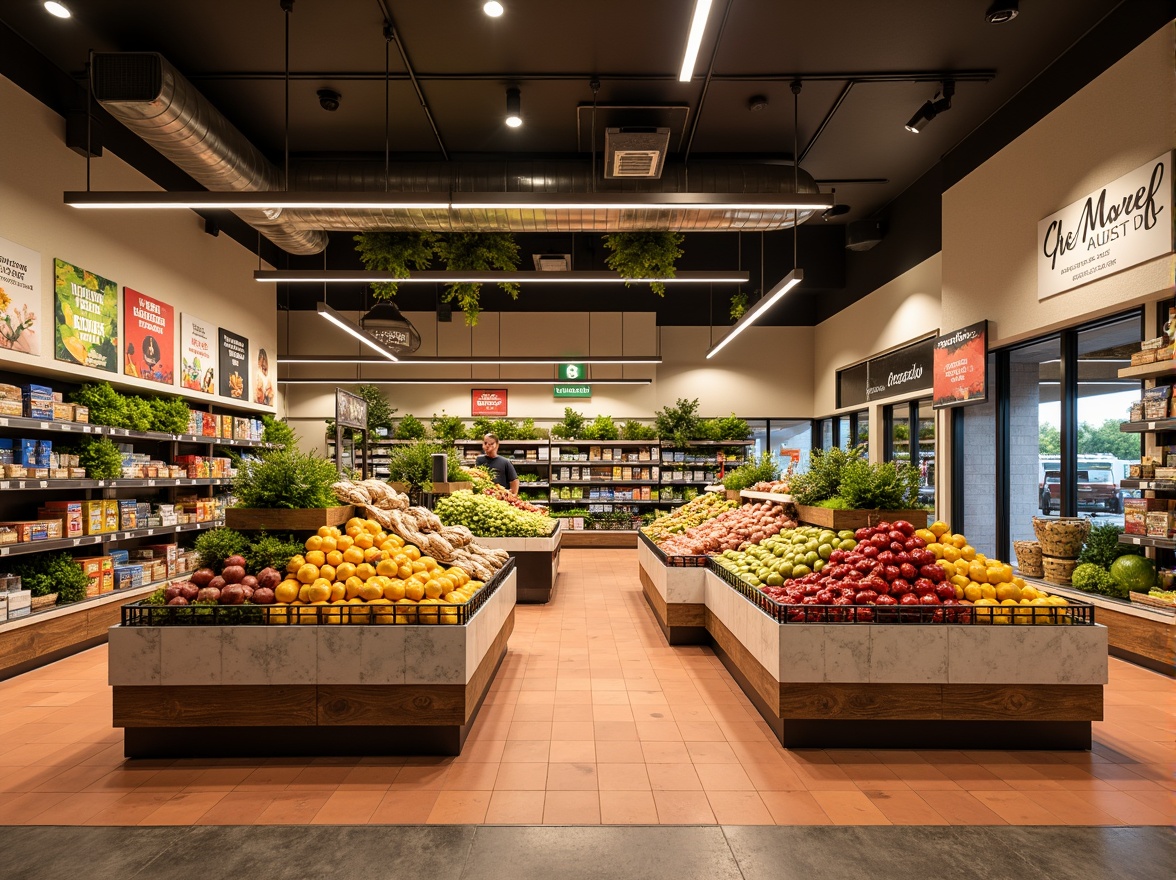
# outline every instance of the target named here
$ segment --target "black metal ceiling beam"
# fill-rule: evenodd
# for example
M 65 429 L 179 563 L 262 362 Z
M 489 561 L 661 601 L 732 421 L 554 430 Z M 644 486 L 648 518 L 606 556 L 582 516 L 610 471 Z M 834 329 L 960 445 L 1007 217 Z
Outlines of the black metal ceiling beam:
M 384 16 L 384 38 L 394 42 L 406 71 L 403 77 L 408 79 L 412 84 L 419 102 L 431 127 L 443 157 L 448 160 L 449 156 L 440 133 L 420 84 L 420 78 L 416 75 L 400 35 L 394 24 L 389 5 L 385 0 L 378 0 Z M 388 80 L 393 78 L 390 73 L 384 72 L 377 79 Z
M 712 82 L 838 82 L 853 81 L 857 83 L 934 82 L 952 79 L 957 83 L 968 82 L 985 83 L 995 78 L 997 72 L 991 69 L 868 72 L 772 73 L 756 74 L 712 74 Z M 527 73 L 403 73 L 391 73 L 388 78 L 394 81 L 427 82 L 501 82 L 506 79 L 536 82 L 553 82 L 564 81 L 587 82 L 593 80 L 617 82 L 677 82 L 676 74 L 612 74 L 539 72 Z M 258 71 L 237 71 L 209 72 L 184 73 L 192 81 L 253 81 L 284 80 L 284 72 Z M 289 74 L 292 80 L 383 81 L 384 72 L 340 71 L 293 72 Z M 85 74 L 77 73 L 79 79 Z
M 714 68 L 723 35 L 734 1 L 728 0 L 715 39 L 710 60 L 703 81 L 698 101 L 683 154 L 683 161 L 688 162 L 693 142 L 698 126 L 706 96 L 711 82 L 714 78 Z
M 831 107 L 806 145 L 801 151 L 797 160 L 797 164 L 802 163 L 824 131 L 842 104 L 848 96 L 856 81 L 851 80 L 846 83 Z

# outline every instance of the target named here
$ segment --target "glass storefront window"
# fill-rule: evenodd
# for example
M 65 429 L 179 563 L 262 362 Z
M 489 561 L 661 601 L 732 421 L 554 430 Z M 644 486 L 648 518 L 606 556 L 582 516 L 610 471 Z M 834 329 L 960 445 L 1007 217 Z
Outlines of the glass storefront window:
M 890 425 L 890 443 L 889 460 L 907 462 L 911 461 L 911 438 L 909 410 L 909 404 L 904 403 L 890 406 L 886 408 L 889 415 L 888 421 Z
M 933 504 L 935 500 L 935 412 L 932 405 L 932 400 L 928 399 L 917 402 L 917 438 L 913 447 L 916 457 L 911 461 L 920 469 L 920 482 L 919 501 L 923 504 Z
M 790 463 L 797 461 L 794 468 L 796 472 L 807 470 L 811 448 L 812 424 L 809 420 L 783 420 L 771 419 L 769 426 L 770 430 L 768 447 L 781 470 L 786 470 Z
M 1036 540 L 1031 518 L 1035 515 L 1058 515 L 1061 501 L 1060 468 L 1060 338 L 1054 337 L 1009 352 L 1009 448 L 1007 457 L 1009 470 L 1009 521 L 1008 548 L 1017 540 Z
M 847 449 L 853 445 L 853 433 L 850 415 L 844 415 L 839 418 L 838 422 L 839 434 L 839 444 L 842 448 Z
M 862 410 L 851 414 L 850 418 L 853 429 L 852 445 L 861 446 L 868 456 L 869 442 L 869 410 Z

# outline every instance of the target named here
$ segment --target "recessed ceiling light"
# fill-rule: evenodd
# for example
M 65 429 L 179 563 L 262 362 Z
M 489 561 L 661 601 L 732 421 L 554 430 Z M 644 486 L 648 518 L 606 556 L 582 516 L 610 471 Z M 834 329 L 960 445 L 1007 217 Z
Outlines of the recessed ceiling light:
M 72 17 L 70 10 L 61 3 L 54 0 L 49 0 L 42 5 L 48 12 L 56 17 L 64 19 Z
M 504 11 L 503 5 L 497 0 L 490 0 L 483 5 L 483 10 L 485 14 L 491 17 L 499 17 L 503 15 Z
M 989 7 L 985 15 L 985 20 L 991 24 L 999 24 L 1008 22 L 1016 18 L 1019 13 L 1018 0 L 995 0 Z

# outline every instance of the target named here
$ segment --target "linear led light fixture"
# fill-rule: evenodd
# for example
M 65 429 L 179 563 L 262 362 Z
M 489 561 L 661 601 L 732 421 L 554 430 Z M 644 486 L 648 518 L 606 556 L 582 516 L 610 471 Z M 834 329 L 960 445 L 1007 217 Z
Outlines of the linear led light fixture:
M 593 365 L 655 365 L 663 362 L 660 356 L 573 356 L 560 358 L 541 356 L 467 357 L 439 357 L 399 358 L 398 363 L 404 366 L 424 366 L 445 365 L 449 366 L 484 365 L 555 365 L 569 363 L 579 363 Z M 278 356 L 277 361 L 279 365 L 300 364 L 307 365 L 346 364 L 359 365 L 384 363 L 384 359 L 364 356 L 312 355 Z
M 775 304 L 782 297 L 803 280 L 803 270 L 796 268 L 787 275 L 758 302 L 739 319 L 728 334 L 707 352 L 706 358 L 710 359 L 747 328 L 753 324 Z
M 317 313 L 342 330 L 374 350 L 388 360 L 395 362 L 399 360 L 393 352 L 361 328 L 324 303 L 318 303 L 316 307 Z
M 471 378 L 455 379 L 386 379 L 343 377 L 335 379 L 278 379 L 278 385 L 355 385 L 359 384 L 382 385 L 454 385 L 477 386 L 542 385 L 550 386 L 568 384 L 583 384 L 596 386 L 613 385 L 648 385 L 652 383 L 652 379 L 627 379 L 589 380 L 581 382 L 571 382 L 555 379 L 504 379 L 500 378 L 484 379 Z
M 531 271 L 519 272 L 489 271 L 476 273 L 456 271 L 419 271 L 406 278 L 400 278 L 391 273 L 359 270 L 254 270 L 254 281 L 270 283 L 359 283 L 394 282 L 401 284 L 440 283 L 528 283 L 559 284 L 648 283 L 654 281 L 667 284 L 747 283 L 750 273 L 738 271 L 702 271 L 677 273 L 674 277 L 660 278 L 628 278 L 611 271 L 579 271 L 549 272 Z
M 566 211 L 570 210 L 719 211 L 775 212 L 795 210 L 824 210 L 833 206 L 833 195 L 820 193 L 595 193 L 475 193 L 304 192 L 290 191 L 237 192 L 94 191 L 65 191 L 64 204 L 81 209 L 235 210 L 242 209 L 286 209 L 378 211 L 399 210 L 461 211 L 466 210 L 513 210 Z
M 696 0 L 691 24 L 682 65 L 679 76 L 679 82 L 691 82 L 704 31 L 712 4 L 712 0 Z

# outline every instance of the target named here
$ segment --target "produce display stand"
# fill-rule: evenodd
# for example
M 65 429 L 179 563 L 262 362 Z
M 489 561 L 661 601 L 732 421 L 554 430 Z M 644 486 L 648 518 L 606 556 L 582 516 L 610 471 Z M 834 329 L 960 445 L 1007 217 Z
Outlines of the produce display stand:
M 637 547 L 640 579 L 644 594 L 669 645 L 709 644 L 706 628 L 705 590 L 706 556 L 667 556 L 645 533 L 638 533 Z
M 477 543 L 486 547 L 506 550 L 514 560 L 518 579 L 517 598 L 518 603 L 546 603 L 550 601 L 558 577 L 560 549 L 564 531 L 556 519 L 557 526 L 549 537 L 517 537 L 493 538 L 476 536 Z
M 1026 581 L 1071 600 L 1078 599 L 1096 606 L 1099 622 L 1107 628 L 1109 654 L 1171 677 L 1176 677 L 1176 609 L 1144 605 L 1091 594 L 1072 588 L 1060 586 L 1037 579 L 1026 578 Z
M 320 527 L 341 525 L 356 514 L 353 506 L 346 505 L 327 508 L 293 509 L 265 508 L 229 508 L 225 510 L 225 526 L 236 530 L 299 531 L 315 531 Z
M 929 512 L 919 509 L 893 510 L 854 509 L 832 509 L 802 505 L 796 505 L 801 523 L 836 530 L 854 530 L 875 525 L 883 521 L 904 520 L 911 523 L 915 528 L 926 528 Z
M 510 560 L 466 606 L 422 606 L 458 616 L 456 625 L 378 625 L 368 606 L 349 606 L 357 611 L 325 609 L 320 624 L 305 625 L 284 606 L 247 606 L 249 615 L 294 621 L 269 625 L 230 625 L 242 607 L 205 609 L 131 605 L 123 610 L 123 624 L 109 629 L 109 682 L 113 687 L 114 726 L 125 728 L 124 753 L 129 757 L 389 755 L 393 754 L 459 754 L 503 657 L 513 628 L 518 574 Z M 328 625 L 353 612 L 357 621 Z
M 597 548 L 630 549 L 636 547 L 638 531 L 630 529 L 614 529 L 610 530 L 567 530 L 561 545 L 566 548 Z
M 956 623 L 933 623 L 929 617 L 942 608 L 894 607 L 887 622 L 836 622 L 842 607 L 803 606 L 812 623 L 789 619 L 801 606 L 781 605 L 711 562 L 704 574 L 706 628 L 718 655 L 785 747 L 846 748 L 1004 748 L 1011 742 L 1021 749 L 1090 749 L 1092 721 L 1103 718 L 1103 686 L 1107 681 L 1107 628 L 1094 623 L 1094 607 L 1087 604 L 1035 609 L 1034 614 L 1049 615 L 1054 625 L 983 625 L 970 616 Z
M 751 501 L 768 501 L 776 503 L 792 503 L 793 500 L 791 495 L 786 493 L 779 493 L 756 491 L 745 489 L 738 493 L 739 498 L 736 500 Z

